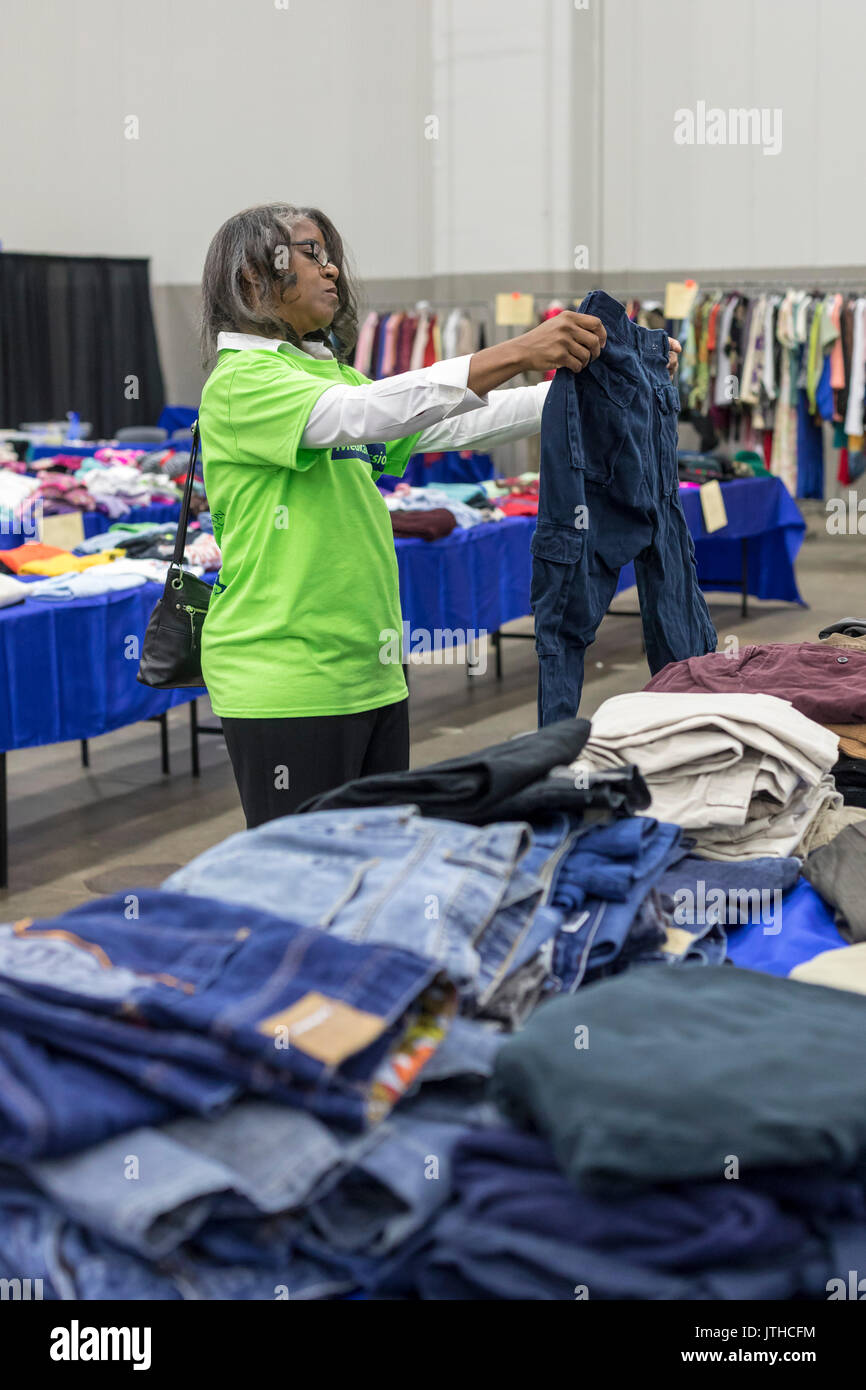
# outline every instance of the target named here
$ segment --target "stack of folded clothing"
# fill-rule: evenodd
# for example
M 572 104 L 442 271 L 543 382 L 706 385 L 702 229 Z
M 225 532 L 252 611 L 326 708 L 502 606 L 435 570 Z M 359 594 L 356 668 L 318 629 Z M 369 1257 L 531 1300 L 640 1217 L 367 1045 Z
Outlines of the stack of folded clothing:
M 43 511 L 47 515 L 60 514 L 72 511 L 93 511 L 97 509 L 97 500 L 91 493 L 78 473 L 52 472 L 41 473 L 36 491 L 33 495 L 33 501 L 39 500 Z
M 576 774 L 635 763 L 643 775 L 652 796 L 650 813 L 680 826 L 694 838 L 698 854 L 709 859 L 740 859 L 761 855 L 790 856 L 808 844 L 823 818 L 842 804 L 830 773 L 837 754 L 837 737 L 784 701 L 769 695 L 661 693 L 680 689 L 689 668 L 713 657 L 667 666 L 646 691 L 622 695 L 606 701 L 594 715 L 591 738 L 572 769 Z
M 715 653 L 669 664 L 652 679 L 645 689 L 654 691 L 752 694 L 763 692 L 790 701 L 794 708 L 845 740 L 832 769 L 836 785 L 847 806 L 866 807 L 866 665 L 866 623 L 856 619 L 845 619 L 823 630 L 817 643 L 745 645 L 736 653 Z
M 452 511 L 444 508 L 436 508 L 424 511 L 406 510 L 400 509 L 391 511 L 391 518 L 393 533 L 396 538 L 422 539 L 429 542 L 441 539 L 450 534 L 455 528 L 457 523 Z
M 658 1299 L 825 1299 L 836 1280 L 866 1260 L 866 1079 L 851 1063 L 866 1029 L 866 999 L 728 967 L 682 973 L 651 969 L 601 983 L 575 998 L 563 998 L 538 1011 L 520 1034 L 502 1044 L 495 1062 L 492 1095 L 512 1127 L 488 1128 L 464 1139 L 452 1159 L 453 1201 L 427 1230 L 427 1244 L 410 1250 L 398 1271 L 383 1271 L 390 1288 L 431 1298 Z
M 537 516 L 538 509 L 539 479 L 537 474 L 525 474 L 520 477 L 488 480 L 484 485 L 489 497 L 500 511 L 507 516 Z
M 679 451 L 678 456 L 678 475 L 681 482 L 702 484 L 708 481 L 725 481 L 735 476 L 729 460 L 713 454 L 685 451 Z
M 4 465 L 0 470 L 0 524 L 3 528 L 3 534 L 16 534 L 17 529 L 22 529 L 22 518 L 27 517 L 32 504 L 32 499 L 39 486 L 38 479 L 26 476 L 12 470 Z
M 149 505 L 152 499 L 152 491 L 147 480 L 134 465 L 114 463 L 88 470 L 83 475 L 83 482 L 94 503 L 113 517 L 123 516 L 133 507 Z
M 151 524 L 133 524 L 89 538 L 71 552 L 33 541 L 0 553 L 0 567 L 29 579 L 39 577 L 37 582 L 10 589 L 7 581 L 4 606 L 30 597 L 44 602 L 65 601 L 122 591 L 151 582 L 164 583 L 174 548 L 175 528 Z M 219 568 L 221 556 L 212 534 L 191 527 L 184 556 L 184 568 L 199 576 Z
M 839 736 L 839 759 L 834 769 L 836 784 L 848 806 L 866 808 L 866 717 L 855 722 L 831 723 L 827 726 Z M 837 650 L 837 665 L 845 665 L 843 658 L 848 652 L 857 652 L 866 655 L 866 619 L 844 618 L 825 628 L 819 634 L 819 640 Z
M 486 520 L 501 519 L 501 515 L 488 506 L 471 505 L 460 495 L 463 485 L 433 485 L 425 487 L 413 487 L 400 483 L 384 497 L 390 513 L 395 536 L 418 536 L 430 540 L 450 533 L 454 526 L 473 527 Z M 472 485 L 472 498 L 478 494 L 478 485 Z

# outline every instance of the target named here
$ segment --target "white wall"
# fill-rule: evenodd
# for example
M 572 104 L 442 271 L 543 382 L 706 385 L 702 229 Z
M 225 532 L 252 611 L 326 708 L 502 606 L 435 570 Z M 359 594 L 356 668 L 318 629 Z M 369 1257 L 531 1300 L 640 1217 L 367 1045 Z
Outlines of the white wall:
M 433 0 L 433 110 L 440 118 L 440 139 L 431 143 L 434 220 L 434 269 L 441 274 L 508 272 L 516 269 L 557 270 L 571 266 L 575 242 L 592 242 L 597 228 L 573 214 L 575 192 L 593 187 L 595 152 L 592 124 L 596 18 L 561 0 L 471 0 Z
M 210 237 L 224 218 L 250 203 L 275 199 L 320 205 L 340 225 L 366 274 L 413 275 L 431 256 L 423 114 L 429 107 L 430 0 L 287 0 L 287 10 L 264 0 L 3 0 L 4 75 L 0 84 L 0 239 L 7 250 L 151 256 L 154 283 L 196 283 Z M 130 114 L 140 118 L 140 139 L 125 139 L 124 120 Z
M 505 289 L 523 272 L 567 273 L 577 244 L 588 245 L 590 270 L 606 272 L 854 265 L 866 260 L 866 197 L 861 69 L 866 48 L 866 7 L 844 0 L 316 0 L 3 0 L 4 70 L 0 90 L 0 236 L 5 249 L 150 256 L 155 286 L 194 286 L 210 236 L 224 218 L 250 202 L 279 198 L 322 205 L 343 229 L 362 277 L 377 281 L 423 276 L 502 275 Z M 750 147 L 676 146 L 673 111 L 700 101 L 727 107 L 782 107 L 783 147 L 775 158 Z M 124 139 L 125 117 L 139 117 L 140 139 Z M 428 140 L 430 116 L 438 120 L 438 139 Z
M 861 176 L 866 152 L 866 124 L 862 119 L 863 60 L 866 49 L 866 7 L 845 0 L 604 0 L 603 200 L 605 269 L 617 270 L 858 265 L 866 261 L 866 184 Z M 782 108 L 782 149 L 775 157 L 748 146 L 678 146 L 673 139 L 675 109 L 694 108 L 699 99 L 719 108 Z

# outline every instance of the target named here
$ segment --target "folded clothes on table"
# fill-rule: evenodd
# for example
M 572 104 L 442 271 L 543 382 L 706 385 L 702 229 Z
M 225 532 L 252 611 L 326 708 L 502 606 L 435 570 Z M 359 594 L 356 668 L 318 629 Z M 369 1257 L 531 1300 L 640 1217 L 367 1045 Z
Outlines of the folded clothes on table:
M 403 524 L 400 513 L 418 514 L 424 512 L 438 514 L 442 509 L 450 511 L 455 523 L 463 527 L 474 527 L 484 519 L 477 509 L 471 507 L 448 492 L 442 491 L 436 486 L 412 488 L 404 484 L 397 484 L 396 488 L 384 498 L 387 506 L 392 513 L 392 521 L 396 526 Z M 395 529 L 395 534 L 403 533 Z
M 30 561 L 19 570 L 20 574 L 50 577 L 57 577 L 63 575 L 83 572 L 95 567 L 105 565 L 124 553 L 120 550 L 112 549 L 104 549 L 95 554 L 81 555 L 65 552 L 51 558 Z
M 660 913 L 652 931 L 644 935 L 648 923 L 639 921 L 640 910 L 652 888 L 678 854 L 681 835 L 679 827 L 638 816 L 590 828 L 578 836 L 562 862 L 551 893 L 550 905 L 562 912 L 565 919 L 553 946 L 553 973 L 561 989 L 571 992 L 583 983 L 623 968 L 635 955 L 656 958 L 664 946 L 668 923 Z M 722 935 L 722 960 L 724 956 L 724 939 Z
M 40 542 L 26 542 L 20 546 L 7 550 L 0 551 L 0 564 L 6 569 L 15 573 L 19 573 L 30 563 L 49 560 L 69 553 L 56 546 L 45 545 Z
M 826 902 L 833 906 L 840 931 L 849 941 L 866 942 L 866 823 L 861 822 L 847 827 L 829 843 L 810 854 L 803 863 L 803 874 Z
M 473 753 L 420 768 L 392 774 L 380 774 L 356 780 L 305 802 L 300 811 L 311 811 L 391 805 L 417 805 L 423 814 L 476 823 L 501 819 L 501 805 L 543 778 L 551 769 L 570 764 L 583 748 L 590 733 L 589 721 L 571 718 Z
M 843 1174 L 862 1171 L 866 1156 L 866 1073 L 851 1061 L 859 1056 L 866 1030 L 866 998 L 726 966 L 676 970 L 647 965 L 546 1004 L 498 1051 L 492 1096 L 512 1121 L 548 1137 L 562 1171 L 584 1192 L 608 1194 L 670 1182 L 723 1179 L 734 1155 L 742 1179 L 767 1169 L 811 1168 Z
M 866 653 L 842 653 L 823 643 L 742 645 L 737 654 L 717 652 L 669 664 L 656 674 L 644 689 L 648 691 L 739 695 L 770 694 L 791 702 L 796 710 L 821 724 L 866 722 Z
M 731 861 L 704 859 L 687 852 L 667 869 L 655 885 L 659 893 L 672 900 L 676 926 L 688 926 L 716 921 L 722 926 L 744 925 L 752 921 L 773 920 L 772 914 L 782 895 L 795 885 L 799 876 L 802 861 L 795 857 L 785 858 L 766 856 Z
M 167 879 L 163 886 L 172 892 L 203 894 L 281 914 L 290 911 L 292 920 L 351 941 L 399 945 L 438 965 L 459 985 L 467 1008 L 487 1006 L 522 959 L 526 943 L 553 938 L 560 918 L 541 905 L 548 885 L 540 873 L 523 866 L 534 841 L 529 827 L 518 822 L 477 827 L 442 819 L 425 819 L 410 805 L 289 815 L 233 837 L 201 855 Z M 569 832 L 565 817 L 556 840 L 563 843 Z M 525 1005 L 535 1001 L 529 989 Z
M 394 536 L 400 538 L 415 538 L 431 541 L 440 539 L 448 535 L 454 530 L 457 523 L 452 511 L 442 508 L 423 511 L 410 511 L 406 510 L 392 511 L 391 516 L 392 527 Z
M 146 582 L 146 576 L 129 572 L 125 562 L 118 561 L 109 565 L 96 567 L 79 574 L 66 574 L 42 580 L 28 587 L 27 597 L 44 602 L 66 602 L 81 598 L 94 597 L 137 587 Z
M 644 776 L 652 797 L 650 814 L 681 825 L 694 840 L 696 853 L 711 859 L 740 859 L 764 854 L 791 857 L 821 814 L 843 804 L 830 774 L 837 753 L 837 738 L 784 701 L 768 695 L 669 693 L 654 690 L 621 695 L 604 702 L 593 718 L 591 738 L 571 769 L 576 774 L 634 763 Z
M 866 809 L 866 759 L 842 755 L 833 766 L 832 773 L 835 785 L 842 797 L 846 807 Z
M 98 900 L 44 922 L 28 920 L 0 928 L 0 1055 L 9 1084 L 0 1086 L 0 1155 L 23 1158 L 62 1153 L 152 1119 L 114 1096 L 111 1110 L 100 1088 L 78 1088 L 73 1107 L 61 1084 L 70 1080 L 64 1059 L 109 1070 L 143 1092 L 176 1107 L 205 1113 L 250 1090 L 355 1128 L 382 1117 L 437 1049 L 454 1011 L 455 991 L 440 975 L 437 964 L 383 944 L 354 943 L 250 908 L 152 890 L 138 891 L 138 918 L 127 920 L 128 894 Z M 62 1063 L 53 1071 L 49 1054 L 33 1074 L 31 1048 L 20 1061 L 20 1040 L 50 1045 Z M 40 1084 L 42 1105 L 24 1104 L 24 1092 Z
M 780 902 L 775 896 L 768 909 L 762 901 L 760 913 L 753 913 L 748 921 L 729 922 L 726 929 L 728 958 L 738 967 L 786 977 L 795 965 L 805 962 L 821 952 L 844 948 L 846 943 L 836 924 L 833 911 L 802 876 L 791 890 L 783 895 Z
M 833 1226 L 844 1229 L 852 1217 L 859 1220 L 859 1246 L 866 1255 L 863 1185 L 809 1174 L 770 1182 L 680 1183 L 649 1192 L 607 1199 L 578 1191 L 559 1170 L 551 1146 L 537 1136 L 499 1127 L 470 1132 L 458 1143 L 451 1162 L 453 1200 L 431 1226 L 426 1246 L 410 1252 L 401 1271 L 404 1292 L 428 1299 L 539 1299 L 571 1301 L 580 1296 L 592 1299 L 699 1300 L 823 1298 L 836 1266 Z
M 21 603 L 28 596 L 29 585 L 25 585 L 7 575 L 0 574 L 0 609 L 12 606 Z
M 790 978 L 803 982 L 862 994 L 866 994 L 866 941 L 861 941 L 856 944 L 823 952 L 795 966 L 790 972 Z

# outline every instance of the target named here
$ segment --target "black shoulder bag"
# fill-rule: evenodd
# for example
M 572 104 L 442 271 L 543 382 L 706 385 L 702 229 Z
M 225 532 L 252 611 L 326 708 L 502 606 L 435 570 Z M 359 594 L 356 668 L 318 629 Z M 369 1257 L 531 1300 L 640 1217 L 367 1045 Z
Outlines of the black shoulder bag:
M 199 423 L 195 421 L 191 453 L 173 554 L 162 596 L 153 611 L 145 633 L 137 679 L 147 686 L 163 689 L 198 687 L 205 686 L 201 669 L 201 633 L 212 592 L 212 586 L 182 568 L 196 464 L 200 446 Z

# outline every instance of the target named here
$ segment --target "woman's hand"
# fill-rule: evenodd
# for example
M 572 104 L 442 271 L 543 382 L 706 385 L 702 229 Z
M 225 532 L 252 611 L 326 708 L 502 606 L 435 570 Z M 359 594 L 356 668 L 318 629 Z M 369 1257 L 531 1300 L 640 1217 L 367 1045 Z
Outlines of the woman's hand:
M 670 351 L 668 363 L 668 369 L 672 380 L 679 365 L 679 357 L 682 351 L 682 346 L 679 341 L 673 338 L 669 338 L 669 345 Z
M 606 330 L 598 317 L 565 310 L 526 333 L 472 355 L 467 386 L 480 397 L 514 376 L 526 371 L 546 372 L 563 366 L 578 372 L 598 356 L 606 341 Z
M 577 373 L 599 356 L 606 342 L 606 329 L 599 318 L 569 310 L 564 310 L 516 340 L 525 354 L 526 364 L 525 371 L 545 371 L 566 366 Z

